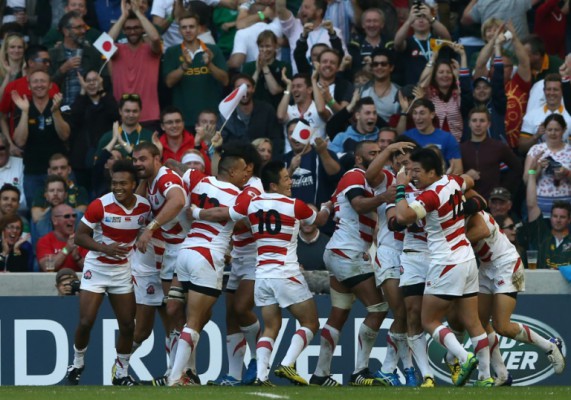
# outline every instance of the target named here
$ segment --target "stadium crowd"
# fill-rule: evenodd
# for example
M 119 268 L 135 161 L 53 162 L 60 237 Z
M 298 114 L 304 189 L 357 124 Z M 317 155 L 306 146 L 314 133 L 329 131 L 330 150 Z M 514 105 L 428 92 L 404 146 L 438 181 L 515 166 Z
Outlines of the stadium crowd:
M 332 310 L 322 332 L 319 362 L 309 385 L 336 386 L 330 367 L 335 346 L 355 298 L 363 303 L 368 313 L 359 331 L 359 347 L 352 385 L 399 385 L 395 369 L 400 360 L 409 386 L 434 386 L 434 376 L 427 360 L 425 331 L 446 348 L 454 384 L 463 385 L 477 367 L 477 386 L 509 385 L 512 380 L 500 356 L 496 333 L 541 347 L 559 374 L 565 367 L 559 338 L 543 338 L 525 325 L 509 322 L 518 292 L 524 290 L 523 268 L 555 269 L 571 264 L 571 54 L 571 28 L 567 22 L 570 0 L 352 0 L 45 0 L 2 0 L 0 37 L 0 220 L 3 272 L 56 272 L 61 294 L 74 294 L 72 271 L 81 273 L 80 316 L 67 383 L 79 383 L 90 333 L 104 294 L 108 293 L 120 326 L 113 384 L 138 384 L 128 375 L 129 357 L 151 333 L 157 308 L 164 323 L 170 355 L 168 372 L 149 383 L 175 385 L 200 383 L 193 358 L 200 334 L 224 285 L 227 304 L 228 347 L 229 371 L 211 385 L 270 384 L 267 369 L 281 322 L 279 307 L 287 308 L 301 325 L 274 374 L 298 384 L 308 384 L 294 369 L 295 360 L 320 329 L 311 292 L 331 292 Z M 381 324 L 390 308 L 393 315 L 387 357 L 380 371 L 370 372 L 367 364 Z M 473 342 L 474 354 L 460 346 L 465 329 Z M 245 346 L 256 356 L 243 372 Z M 241 96 L 230 113 L 221 105 Z M 252 311 L 254 304 L 262 309 L 262 325 Z M 317 271 L 330 271 L 329 286 Z M 224 267 L 231 268 L 229 280 L 223 284 Z

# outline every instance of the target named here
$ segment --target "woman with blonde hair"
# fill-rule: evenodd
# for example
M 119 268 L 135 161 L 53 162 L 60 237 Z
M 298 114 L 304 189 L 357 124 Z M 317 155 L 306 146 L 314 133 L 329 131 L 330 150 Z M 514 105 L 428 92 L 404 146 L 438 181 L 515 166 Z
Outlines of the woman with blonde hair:
M 272 143 L 270 139 L 265 137 L 263 138 L 259 138 L 252 141 L 252 145 L 255 147 L 259 154 L 262 162 L 262 166 L 265 166 L 272 159 L 273 147 Z
M 18 33 L 7 33 L 2 41 L 2 45 L 0 48 L 0 93 L 3 93 L 5 88 L 9 82 L 13 81 L 23 76 L 23 73 L 25 64 L 24 60 L 25 42 L 23 36 Z

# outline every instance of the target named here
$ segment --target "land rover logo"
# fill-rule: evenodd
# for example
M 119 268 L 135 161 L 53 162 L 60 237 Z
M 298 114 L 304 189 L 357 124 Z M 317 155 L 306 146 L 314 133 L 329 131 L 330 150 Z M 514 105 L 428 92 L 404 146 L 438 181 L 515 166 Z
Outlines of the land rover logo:
M 547 357 L 541 349 L 533 345 L 516 341 L 505 337 L 499 337 L 500 341 L 500 350 L 506 366 L 513 378 L 513 385 L 520 386 L 526 386 L 538 383 L 550 377 L 554 372 L 552 367 Z M 436 377 L 445 382 L 452 383 L 450 377 L 450 372 L 444 360 L 445 350 L 440 344 L 436 342 L 430 337 L 428 340 L 428 348 L 429 362 L 434 371 Z M 562 337 L 552 327 L 536 319 L 514 314 L 511 320 L 515 322 L 523 323 L 527 325 L 536 332 L 544 337 Z M 466 334 L 466 338 L 463 344 L 466 349 L 471 349 L 471 343 Z M 566 346 L 564 341 L 562 351 L 564 357 L 566 354 Z M 476 378 L 476 373 L 471 377 Z

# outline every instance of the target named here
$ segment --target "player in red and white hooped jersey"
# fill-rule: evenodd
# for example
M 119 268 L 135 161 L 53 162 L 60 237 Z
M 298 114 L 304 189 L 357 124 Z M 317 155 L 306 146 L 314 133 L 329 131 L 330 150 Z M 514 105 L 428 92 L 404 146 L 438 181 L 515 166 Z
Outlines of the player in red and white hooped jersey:
M 254 286 L 257 251 L 256 246 L 249 223 L 242 221 L 235 225 L 232 238 L 231 263 L 230 275 L 225 288 L 226 316 L 226 342 L 228 362 L 228 371 L 216 379 L 208 382 L 209 385 L 218 385 L 222 386 L 244 384 L 252 384 L 256 378 L 256 344 L 261 332 L 260 324 L 256 315 L 253 311 L 254 303 Z M 263 186 L 260 178 L 261 160 L 257 149 L 251 144 L 240 145 L 236 143 L 231 149 L 244 157 L 247 165 L 247 181 L 236 201 L 240 202 L 244 199 L 250 199 L 264 192 Z M 244 377 L 243 370 L 246 347 L 249 348 L 251 357 Z
M 151 207 L 146 199 L 134 193 L 136 186 L 136 171 L 130 161 L 118 161 L 113 165 L 111 173 L 112 192 L 93 201 L 88 207 L 75 235 L 75 243 L 80 246 L 89 250 L 85 260 L 80 293 L 80 319 L 75 335 L 73 364 L 69 367 L 66 379 L 68 384 L 77 385 L 84 368 L 84 357 L 90 337 L 90 332 L 105 294 L 107 293 L 119 325 L 119 334 L 116 346 L 117 354 L 112 384 L 130 386 L 136 383 L 128 375 L 129 360 L 133 341 L 135 310 L 135 303 L 129 258 L 132 254 L 136 238 L 140 231 L 145 226 Z
M 194 209 L 193 214 L 202 219 L 219 221 L 248 219 L 255 239 L 257 255 L 255 291 L 255 303 L 261 307 L 265 325 L 265 330 L 257 345 L 257 384 L 271 386 L 268 377 L 269 360 L 273 349 L 273 345 L 281 326 L 281 314 L 278 307 L 287 308 L 296 318 L 301 326 L 294 336 L 285 358 L 275 372 L 277 376 L 283 377 L 297 384 L 308 384 L 294 369 L 295 360 L 311 340 L 318 327 L 315 305 L 297 261 L 297 234 L 301 223 L 322 225 L 327 222 L 330 210 L 326 206 L 317 214 L 301 200 L 291 198 L 291 179 L 283 163 L 279 162 L 269 162 L 262 171 L 262 181 L 266 192 L 254 198 L 246 197 L 230 209 L 222 208 L 213 208 L 208 210 Z
M 380 152 L 380 147 L 376 142 L 364 141 L 358 143 L 355 150 L 355 167 L 344 174 L 339 183 L 333 197 L 336 224 L 336 229 L 326 248 L 324 255 L 324 262 L 331 275 L 330 279 L 332 307 L 327 323 L 322 329 L 320 351 L 317 367 L 310 381 L 311 385 L 334 386 L 339 384 L 331 378 L 331 363 L 334 349 L 339 339 L 341 330 L 351 309 L 355 295 L 367 307 L 368 313 L 359 330 L 359 345 L 355 370 L 351 377 L 351 385 L 384 385 L 383 381 L 373 377 L 368 368 L 369 356 L 375 341 L 380 325 L 388 310 L 388 306 L 383 300 L 382 294 L 376 287 L 372 263 L 368 252 L 373 239 L 373 233 L 376 223 L 376 209 L 383 203 L 391 200 L 387 193 L 375 196 L 373 190 L 367 183 L 365 177 L 365 170 Z
M 225 254 L 229 248 L 234 222 L 209 222 L 195 218 L 179 252 L 177 260 L 176 273 L 187 295 L 186 323 L 181 333 L 174 364 L 168 378 L 168 386 L 189 384 L 183 371 L 197 344 L 202 330 L 210 318 L 212 307 L 221 293 Z M 206 176 L 197 170 L 190 170 L 185 176 L 185 184 L 193 205 L 207 208 L 233 206 L 246 180 L 247 165 L 243 157 L 223 150 L 219 161 L 217 177 Z
M 477 365 L 479 371 L 477 385 L 484 386 L 494 385 L 489 370 L 490 356 L 487 336 L 478 318 L 478 275 L 476 261 L 471 247 L 465 234 L 463 208 L 463 192 L 473 186 L 473 181 L 467 176 L 445 175 L 440 157 L 432 149 L 420 149 L 411 154 L 412 169 L 410 174 L 401 170 L 397 175 L 397 195 L 396 200 L 397 222 L 403 225 L 408 225 L 426 217 L 425 230 L 427 234 L 428 245 L 431 256 L 422 306 L 422 321 L 424 329 L 437 341 L 459 360 L 462 366 L 455 385 L 463 385 Z M 448 328 L 441 324 L 450 306 L 451 300 L 455 303 L 462 323 L 470 335 L 476 355 L 467 352 Z M 409 205 L 405 199 L 405 187 L 413 179 L 415 186 L 424 191 Z
M 384 203 L 377 208 L 378 222 L 377 247 L 374 266 L 375 276 L 377 286 L 382 288 L 383 294 L 389 305 L 394 319 L 387 335 L 387 353 L 377 376 L 382 378 L 391 386 L 399 386 L 400 382 L 396 370 L 399 358 L 402 360 L 406 384 L 410 386 L 417 386 L 416 372 L 413 364 L 410 350 L 407 340 L 407 323 L 406 310 L 402 292 L 399 286 L 400 282 L 401 264 L 400 258 L 403 248 L 404 233 L 399 229 L 394 229 L 396 220 L 394 214 L 390 220 L 392 226 L 389 226 L 389 216 L 387 212 L 394 204 L 388 205 Z M 391 190 L 394 194 L 395 176 L 391 171 L 383 168 L 390 159 L 394 160 L 395 155 L 411 151 L 417 146 L 408 140 L 404 139 L 391 144 L 374 159 L 367 169 L 366 174 L 367 181 L 374 189 L 376 196 Z M 400 165 L 392 166 L 401 169 Z
M 184 298 L 181 287 L 177 292 L 177 282 L 171 286 L 177 249 L 184 237 L 184 231 L 180 223 L 179 219 L 186 202 L 186 193 L 183 187 L 181 178 L 174 171 L 162 166 L 160 150 L 153 144 L 146 141 L 135 146 L 133 152 L 133 160 L 138 176 L 143 182 L 142 189 L 152 208 L 152 220 L 137 241 L 137 249 L 138 255 L 133 259 L 136 263 L 134 275 L 140 290 L 136 291 L 139 303 L 136 328 L 137 346 L 150 335 L 153 326 L 154 316 L 158 295 L 156 290 L 147 292 L 146 288 L 150 285 L 154 287 L 162 287 L 163 296 L 174 294 Z M 165 324 L 169 333 L 169 351 L 172 343 L 176 343 L 177 334 L 184 323 L 184 308 L 179 300 L 170 300 L 167 305 L 167 313 L 161 313 L 161 317 L 166 317 Z M 168 258 L 167 254 L 176 255 Z
M 496 373 L 495 386 L 511 384 L 511 378 L 499 350 L 499 342 L 496 332 L 505 337 L 537 346 L 550 355 L 549 359 L 552 363 L 557 373 L 562 373 L 564 366 L 564 359 L 555 343 L 541 336 L 527 325 L 511 321 L 511 315 L 515 309 L 517 298 L 517 293 L 525 290 L 523 264 L 515 247 L 501 230 L 497 223 L 491 215 L 483 210 L 467 218 L 467 236 L 471 241 L 480 260 L 479 275 L 479 288 L 478 303 L 480 319 L 486 330 L 490 344 L 491 358 L 491 365 Z

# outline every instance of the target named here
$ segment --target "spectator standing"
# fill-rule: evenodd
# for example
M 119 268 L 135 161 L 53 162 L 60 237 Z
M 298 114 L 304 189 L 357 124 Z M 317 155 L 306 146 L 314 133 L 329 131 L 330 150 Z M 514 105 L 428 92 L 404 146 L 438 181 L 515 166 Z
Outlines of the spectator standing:
M 63 34 L 63 41 L 59 43 L 54 47 L 49 50 L 51 60 L 50 69 L 52 80 L 60 86 L 63 96 L 63 105 L 72 105 L 81 90 L 78 73 L 82 74 L 90 70 L 94 70 L 99 71 L 103 64 L 101 55 L 96 49 L 85 43 L 85 24 L 81 15 L 76 11 L 70 11 L 63 16 L 59 23 L 58 27 Z M 104 72 L 106 75 L 107 71 L 105 68 Z M 111 82 L 107 82 L 107 86 Z
M 490 0 L 471 0 L 464 10 L 461 20 L 462 25 L 469 25 L 477 23 L 483 23 L 490 18 L 495 17 L 505 21 L 512 20 L 518 35 L 523 37 L 529 34 L 527 18 L 527 13 L 533 5 L 537 4 L 540 0 L 504 0 L 500 1 Z
M 538 35 L 530 35 L 523 38 L 522 43 L 529 56 L 532 75 L 532 84 L 543 79 L 548 75 L 559 71 L 559 67 L 564 63 L 558 56 L 547 54 L 543 40 Z
M 24 58 L 25 44 L 23 36 L 21 34 L 13 33 L 9 33 L 4 36 L 0 50 L 0 93 L 2 93 L 8 84 L 8 83 L 20 78 L 23 76 L 24 68 Z
M 162 54 L 161 39 L 157 30 L 140 10 L 122 1 L 122 15 L 109 31 L 109 35 L 116 40 L 122 30 L 127 39 L 127 43 L 118 43 L 116 52 L 111 59 L 113 90 L 114 98 L 119 101 L 123 93 L 137 93 L 141 98 L 145 106 L 141 111 L 140 121 L 143 126 L 157 127 L 160 113 L 158 94 L 158 85 L 160 61 Z
M 379 128 L 377 128 L 377 113 L 373 98 L 366 97 L 359 100 L 355 105 L 353 114 L 355 122 L 354 126 L 350 125 L 347 130 L 336 135 L 329 145 L 329 149 L 336 153 L 345 153 L 349 152 L 353 153 L 358 143 L 364 141 L 371 141 L 375 142 L 378 140 Z
M 363 34 L 357 33 L 352 36 L 348 48 L 349 53 L 352 58 L 352 67 L 353 73 L 365 68 L 366 69 L 370 68 L 373 61 L 373 52 L 378 49 L 382 49 L 386 47 L 388 40 L 383 36 L 382 32 L 385 25 L 385 13 L 379 8 L 369 8 L 361 13 L 361 26 L 364 32 Z
M 341 55 L 333 49 L 326 49 L 319 54 L 318 63 L 315 68 L 318 74 L 318 86 L 325 103 L 335 114 L 343 108 L 347 106 L 351 100 L 354 89 L 352 83 L 338 75 L 341 63 Z
M 183 42 L 179 45 L 169 47 L 164 55 L 163 66 L 163 75 L 165 79 L 166 86 L 173 89 L 173 104 L 182 110 L 187 127 L 193 127 L 201 110 L 208 108 L 216 108 L 222 97 L 222 88 L 228 84 L 229 80 L 226 70 L 226 64 L 221 51 L 214 45 L 204 43 L 198 37 L 198 28 L 199 20 L 197 15 L 185 15 L 179 19 L 180 31 L 183 36 Z M 201 97 L 199 102 L 195 96 L 189 96 L 188 93 L 193 93 Z
M 73 209 L 69 206 L 65 204 L 61 204 L 53 208 L 52 216 L 53 230 L 39 239 L 36 249 L 36 255 L 42 272 L 50 272 L 57 271 L 62 268 L 70 268 L 77 272 L 82 272 L 84 258 L 88 251 L 79 247 L 74 243 L 75 224 L 77 216 Z
M 17 125 L 14 132 L 14 141 L 17 146 L 25 149 L 23 157 L 25 169 L 25 175 L 24 188 L 27 204 L 32 204 L 32 198 L 37 188 L 42 186 L 45 175 L 45 171 L 49 164 L 49 159 L 54 153 L 66 153 L 65 143 L 70 137 L 70 127 L 63 117 L 60 107 L 63 99 L 61 94 L 56 94 L 52 100 L 49 96 L 49 90 L 51 83 L 49 74 L 41 69 L 31 73 L 29 77 L 30 89 L 32 93 L 31 101 L 26 97 L 22 97 L 16 92 L 12 92 L 12 100 L 20 111 Z
M 64 0 L 64 13 L 74 12 L 78 14 L 80 18 L 84 19 L 87 15 L 88 10 L 87 5 L 87 0 Z M 50 29 L 42 39 L 42 44 L 50 49 L 56 46 L 57 43 L 64 41 L 64 37 L 65 35 L 60 26 Z M 99 30 L 86 24 L 84 25 L 85 39 L 92 45 L 102 33 Z
M 386 125 L 390 118 L 399 111 L 399 105 L 395 100 L 398 90 L 398 86 L 392 82 L 391 75 L 395 67 L 394 57 L 392 52 L 381 47 L 372 51 L 369 57 L 371 58 L 370 67 L 372 71 L 374 79 L 371 84 L 366 86 L 361 93 L 361 97 L 371 97 L 374 101 L 379 121 L 385 121 L 382 125 Z
M 509 190 L 503 187 L 494 187 L 491 192 L 488 200 L 488 204 L 490 212 L 494 218 L 503 217 L 509 217 L 519 222 L 520 220 L 512 209 L 513 205 L 512 196 Z
M 17 188 L 21 193 L 24 189 L 24 168 L 23 159 L 19 157 L 11 156 L 10 151 L 10 141 L 2 134 L 0 134 L 0 185 L 8 184 Z M 25 196 L 21 196 L 20 208 L 27 209 L 27 205 Z

